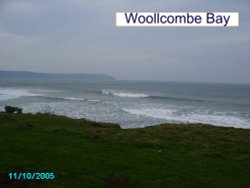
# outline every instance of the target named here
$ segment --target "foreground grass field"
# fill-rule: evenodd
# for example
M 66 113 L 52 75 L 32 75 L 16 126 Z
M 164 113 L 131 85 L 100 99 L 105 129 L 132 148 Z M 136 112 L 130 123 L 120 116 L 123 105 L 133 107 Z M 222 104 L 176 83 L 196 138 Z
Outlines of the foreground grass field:
M 64 117 L 40 114 L 35 115 L 27 114 L 12 114 L 0 113 L 0 187 L 67 187 L 71 188 L 94 187 L 131 187 L 148 188 L 157 187 L 161 188 L 182 187 L 214 187 L 231 187 L 250 188 L 250 130 L 217 127 L 202 125 L 162 125 L 140 129 L 134 129 L 122 130 L 116 125 L 91 122 L 86 120 L 75 120 Z M 8 179 L 8 172 L 53 172 L 56 176 L 55 180 L 42 181 L 20 180 L 12 181 Z

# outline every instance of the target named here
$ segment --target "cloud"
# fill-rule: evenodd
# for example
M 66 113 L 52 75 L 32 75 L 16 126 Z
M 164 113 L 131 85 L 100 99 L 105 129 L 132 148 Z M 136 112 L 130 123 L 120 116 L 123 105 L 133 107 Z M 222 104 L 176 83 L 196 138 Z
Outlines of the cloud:
M 250 69 L 249 56 L 246 48 L 250 45 L 249 34 L 250 24 L 248 6 L 250 2 L 243 0 L 235 1 L 229 0 L 217 1 L 213 0 L 208 2 L 195 0 L 189 1 L 183 0 L 171 1 L 159 0 L 155 1 L 143 0 L 134 1 L 130 0 L 124 1 L 106 0 L 102 1 L 72 0 L 14 0 L 10 1 L 0 1 L 0 43 L 1 69 L 23 69 L 41 71 L 60 72 L 95 72 L 112 74 L 119 78 L 126 79 L 182 80 L 187 81 L 196 81 L 198 72 L 200 79 L 209 81 L 248 82 L 245 70 Z M 241 20 L 239 28 L 115 28 L 115 15 L 116 11 L 240 11 Z M 217 70 L 218 74 L 225 75 L 225 78 L 219 77 L 213 81 L 213 76 L 207 76 L 213 74 L 213 69 Z M 232 76 L 228 73 L 236 71 Z

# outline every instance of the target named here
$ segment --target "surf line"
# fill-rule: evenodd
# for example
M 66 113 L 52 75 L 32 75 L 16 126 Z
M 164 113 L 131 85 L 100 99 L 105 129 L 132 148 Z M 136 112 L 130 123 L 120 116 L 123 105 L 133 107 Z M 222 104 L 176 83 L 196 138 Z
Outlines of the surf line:
M 172 25 L 181 24 L 191 24 L 189 25 L 196 24 L 201 24 L 203 21 L 204 16 L 203 15 L 195 14 L 194 13 L 190 14 L 189 12 L 180 14 L 175 14 L 171 15 L 171 14 L 166 15 L 158 12 L 156 12 L 152 14 L 148 14 L 142 13 L 144 14 L 138 14 L 138 12 L 131 12 L 129 13 L 125 12 L 125 19 L 128 25 L 129 24 L 157 24 L 174 24 Z M 209 13 L 206 13 L 205 21 L 206 19 L 206 24 L 222 24 L 225 28 L 228 24 L 230 19 L 230 15 L 227 16 L 223 15 L 216 15 L 212 12 L 208 12 Z

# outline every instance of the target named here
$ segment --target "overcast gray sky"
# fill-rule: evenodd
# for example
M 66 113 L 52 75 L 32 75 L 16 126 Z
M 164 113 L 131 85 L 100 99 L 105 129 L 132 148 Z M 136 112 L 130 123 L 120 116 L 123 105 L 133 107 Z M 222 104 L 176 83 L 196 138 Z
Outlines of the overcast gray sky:
M 154 80 L 204 82 L 239 83 L 250 83 L 250 0 L 212 0 L 208 1 L 192 0 L 156 0 L 152 1 L 142 0 L 127 0 L 123 2 L 116 0 L 105 0 L 99 1 L 91 0 L 0 0 L 0 70 L 23 70 L 43 72 L 88 73 L 103 73 L 111 75 L 119 79 L 146 80 Z M 121 28 L 115 28 L 115 15 L 116 11 L 145 11 L 156 12 L 161 11 L 165 12 L 170 11 L 235 11 L 240 13 L 240 27 L 236 28 Z

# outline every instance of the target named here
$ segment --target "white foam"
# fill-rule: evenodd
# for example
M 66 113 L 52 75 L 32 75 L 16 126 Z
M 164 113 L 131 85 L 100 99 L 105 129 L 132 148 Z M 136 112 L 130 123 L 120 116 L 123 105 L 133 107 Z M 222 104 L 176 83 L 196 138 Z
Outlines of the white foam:
M 123 108 L 123 110 L 132 114 L 146 116 L 156 118 L 162 119 L 166 119 L 166 117 L 174 116 L 173 115 L 173 114 L 175 111 L 176 110 L 164 109 L 146 108 L 142 109 L 129 109 Z
M 137 98 L 141 98 L 150 97 L 150 95 L 142 93 L 138 93 L 130 92 L 122 91 L 106 89 L 107 90 L 102 90 L 102 94 L 109 95 L 111 95 L 119 97 L 124 97 Z
M 213 125 L 229 127 L 244 128 L 250 128 L 250 122 L 245 119 L 239 117 L 222 115 L 216 115 L 216 113 L 212 115 L 204 114 L 183 114 L 177 115 L 176 110 L 170 109 L 160 109 L 150 108 L 147 108 L 143 109 L 122 109 L 125 111 L 132 114 L 137 115 L 145 116 L 153 118 L 166 120 L 167 122 L 172 123 L 198 123 L 209 124 Z
M 68 97 L 57 97 L 59 98 L 68 100 L 79 101 L 85 101 L 87 100 L 82 98 Z
M 250 128 L 250 122 L 248 122 L 244 119 L 239 117 L 218 115 L 210 115 L 196 114 L 192 114 L 190 115 L 185 117 L 185 119 L 192 123 L 200 123 L 216 125 L 223 126 L 229 127 L 228 126 L 240 128 Z
M 6 88 L 0 88 L 0 99 L 1 101 L 5 100 L 16 99 L 21 97 L 30 96 L 41 96 L 41 94 L 33 93 L 28 90 L 22 89 L 12 88 L 14 89 Z
M 100 100 L 93 99 L 89 99 L 86 101 L 91 102 L 100 102 Z
M 65 100 L 76 101 L 81 101 L 96 102 L 100 102 L 100 100 L 92 99 L 77 98 L 75 97 L 50 97 L 48 98 L 53 98 Z

